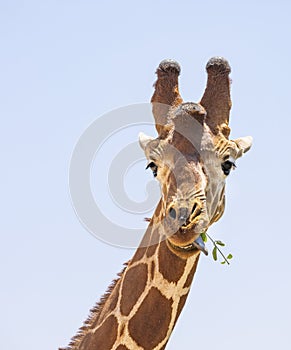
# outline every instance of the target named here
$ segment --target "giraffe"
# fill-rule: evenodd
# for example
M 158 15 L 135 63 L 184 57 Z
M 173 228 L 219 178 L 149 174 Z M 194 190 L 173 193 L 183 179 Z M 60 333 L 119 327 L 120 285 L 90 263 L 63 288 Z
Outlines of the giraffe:
M 75 350 L 160 350 L 165 348 L 187 298 L 197 266 L 201 252 L 208 254 L 200 235 L 223 215 L 225 204 L 225 180 L 235 166 L 235 161 L 250 149 L 253 140 L 250 136 L 229 140 L 230 129 L 228 123 L 231 106 L 229 74 L 231 70 L 228 62 L 223 57 L 214 57 L 209 60 L 206 66 L 208 76 L 206 88 L 200 103 L 183 102 L 178 89 L 179 64 L 173 60 L 163 60 L 157 68 L 157 79 L 151 101 L 158 137 L 153 138 L 141 133 L 139 137 L 140 145 L 144 151 L 150 168 L 160 183 L 161 197 L 138 249 L 98 304 L 92 309 L 89 317 L 66 349 Z

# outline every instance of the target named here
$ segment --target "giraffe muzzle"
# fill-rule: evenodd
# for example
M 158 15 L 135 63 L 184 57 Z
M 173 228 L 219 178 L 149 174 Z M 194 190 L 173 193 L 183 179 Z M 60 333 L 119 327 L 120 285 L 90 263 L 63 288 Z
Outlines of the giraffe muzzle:
M 186 206 L 178 207 L 171 206 L 168 213 L 170 218 L 177 224 L 179 228 L 185 229 L 192 228 L 197 224 L 201 217 L 203 212 L 203 210 L 201 206 L 195 202 L 193 206 L 191 212 Z
M 201 233 L 207 229 L 208 224 L 207 215 L 205 215 L 205 210 L 202 203 L 195 201 L 192 207 L 187 207 L 187 205 L 175 205 L 171 205 L 168 211 L 168 216 L 172 231 L 175 230 L 175 233 L 169 238 L 172 248 L 180 251 L 186 253 L 191 253 L 198 250 L 203 252 L 206 256 L 208 252 L 203 241 L 201 237 Z

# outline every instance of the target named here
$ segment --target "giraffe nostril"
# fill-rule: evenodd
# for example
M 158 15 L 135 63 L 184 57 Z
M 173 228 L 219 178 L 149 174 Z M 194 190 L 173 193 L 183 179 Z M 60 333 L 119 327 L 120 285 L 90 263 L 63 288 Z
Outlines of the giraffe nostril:
M 184 207 L 180 208 L 179 213 L 179 220 L 181 223 L 185 223 L 188 218 L 188 208 L 182 208 Z
M 201 206 L 200 208 L 196 202 L 193 206 L 191 213 L 191 215 L 193 215 L 195 217 L 199 216 L 202 212 Z
M 170 215 L 172 219 L 176 219 L 176 212 L 174 208 L 170 208 L 169 212 L 169 216 Z
M 197 203 L 195 203 L 192 209 L 191 213 L 192 215 L 195 211 L 197 207 Z

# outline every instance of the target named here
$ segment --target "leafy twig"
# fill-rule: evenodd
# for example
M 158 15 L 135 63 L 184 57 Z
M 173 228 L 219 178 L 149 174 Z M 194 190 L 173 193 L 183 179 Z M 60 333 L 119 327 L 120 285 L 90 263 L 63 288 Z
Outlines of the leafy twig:
M 206 232 L 205 232 L 201 234 L 201 236 L 204 242 L 207 242 L 208 237 L 212 243 L 214 247 L 212 251 L 212 255 L 214 260 L 217 261 L 217 252 L 219 252 L 223 259 L 224 260 L 220 263 L 223 264 L 227 263 L 229 266 L 230 264 L 229 260 L 233 258 L 233 255 L 228 253 L 227 258 L 222 251 L 219 246 L 225 246 L 225 245 L 222 241 L 218 240 L 213 240 L 211 236 Z

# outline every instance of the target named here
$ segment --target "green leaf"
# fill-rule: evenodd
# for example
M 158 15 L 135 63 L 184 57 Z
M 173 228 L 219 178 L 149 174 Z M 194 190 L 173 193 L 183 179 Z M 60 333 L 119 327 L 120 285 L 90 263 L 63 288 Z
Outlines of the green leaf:
M 232 254 L 228 254 L 227 259 L 229 259 L 229 260 L 233 258 L 233 255 Z
M 217 260 L 217 247 L 214 247 L 212 252 L 213 258 L 216 262 Z
M 225 246 L 225 245 L 222 241 L 218 240 L 214 242 L 216 243 L 216 244 L 221 246 Z
M 207 240 L 207 236 L 206 232 L 202 232 L 204 233 L 201 233 L 201 237 L 204 243 L 205 242 L 206 244 Z

